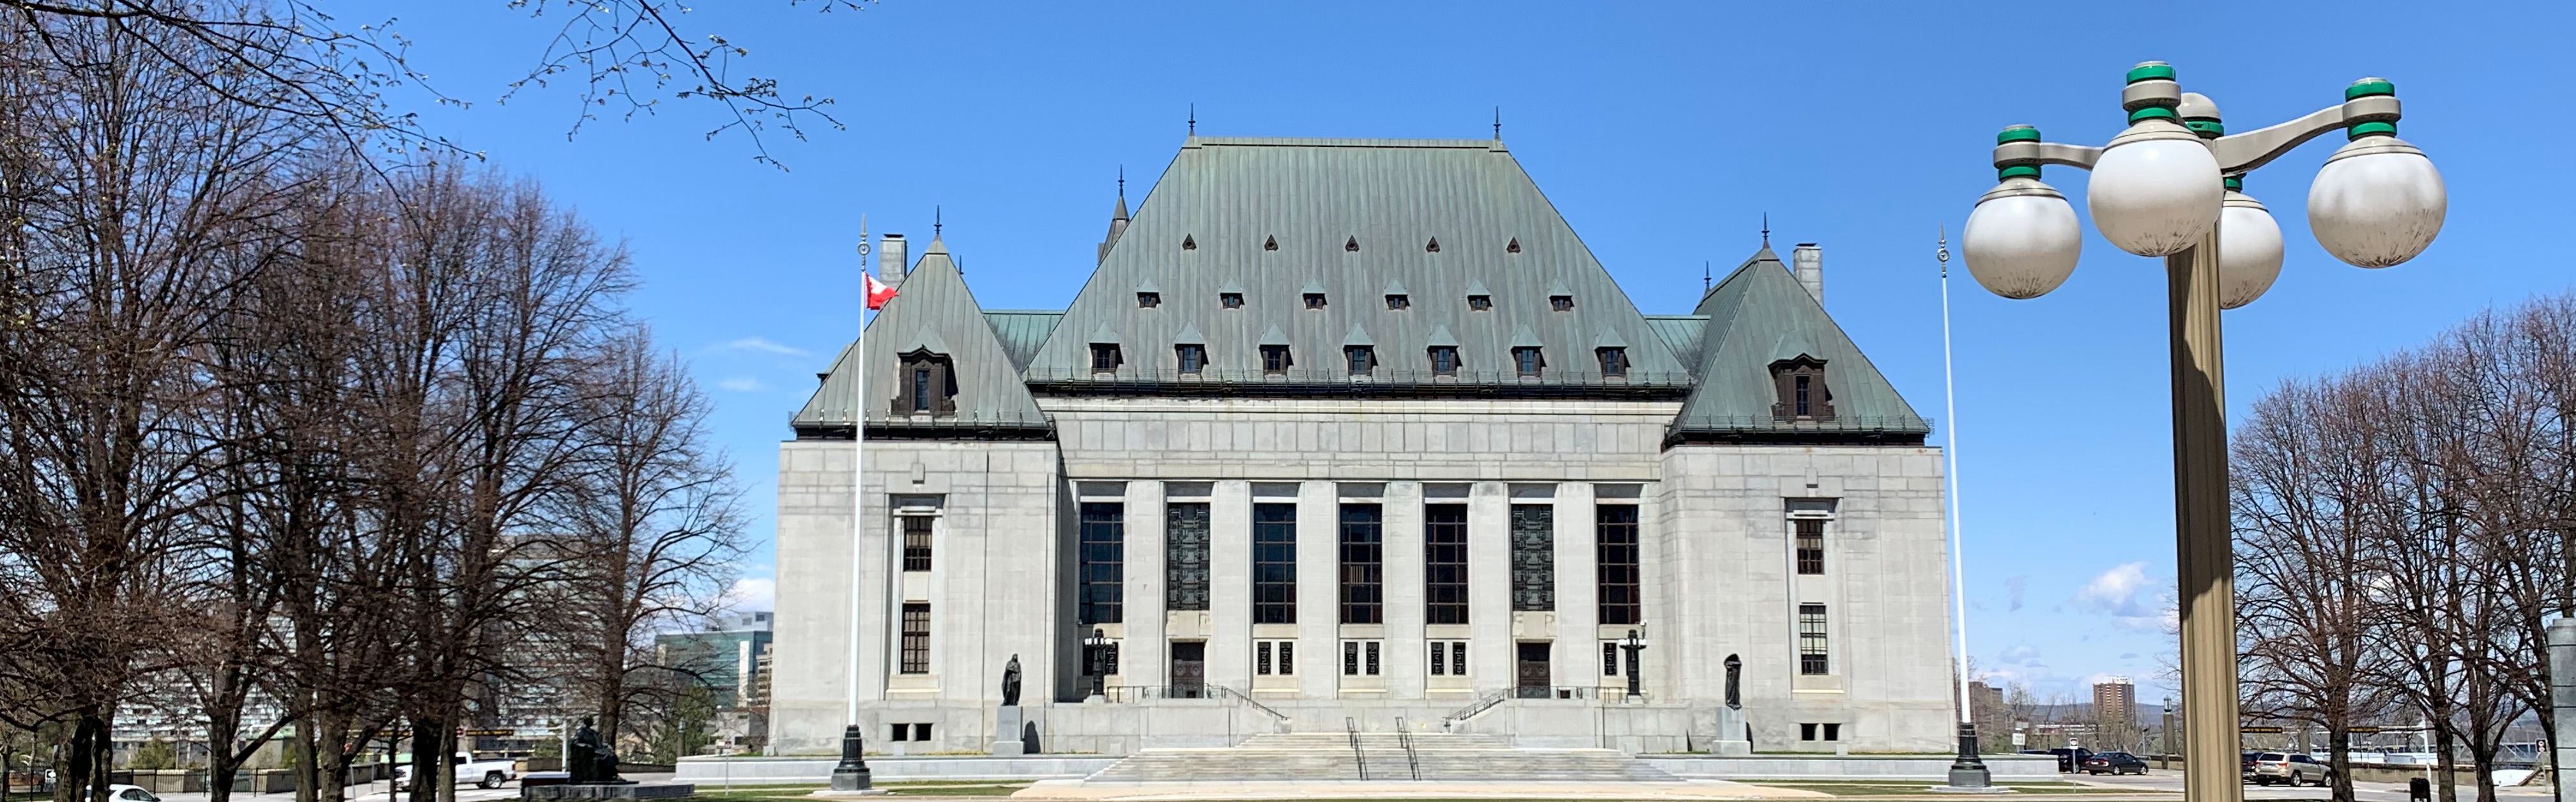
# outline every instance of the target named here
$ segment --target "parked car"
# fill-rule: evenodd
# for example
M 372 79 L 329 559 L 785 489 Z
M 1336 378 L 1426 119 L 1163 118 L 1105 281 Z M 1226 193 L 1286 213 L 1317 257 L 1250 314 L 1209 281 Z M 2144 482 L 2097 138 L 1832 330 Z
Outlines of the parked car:
M 2262 753 L 2249 751 L 2241 753 L 2241 779 L 2245 781 L 2253 781 L 2255 774 L 2255 765 L 2258 758 Z
M 496 788 L 517 777 L 515 762 L 505 759 L 477 760 L 465 753 L 458 753 L 451 758 L 457 784 L 473 783 L 482 788 L 489 789 Z M 412 767 L 408 765 L 396 766 L 393 783 L 398 788 L 407 789 L 411 787 Z
M 2252 780 L 2259 785 L 2270 785 L 2285 782 L 2293 786 L 2311 784 L 2325 786 L 2332 782 L 2333 775 L 2331 767 L 2308 755 L 2278 752 L 2265 752 L 2257 754 L 2252 763 Z
M 2074 748 L 2056 748 L 2047 750 L 2043 753 L 2058 757 L 2058 771 L 2065 773 L 2072 773 L 2080 770 L 2096 754 L 2088 749 L 2078 747 Z
M 2144 775 L 2147 771 L 2148 767 L 2145 761 L 2129 753 L 2117 751 L 2094 753 L 2084 764 L 2084 772 L 2091 775 L 2110 774 L 2114 775 L 2135 774 Z
M 112 784 L 107 787 L 109 799 L 115 802 L 161 802 L 161 798 L 149 791 L 134 785 L 124 784 Z M 79 798 L 88 799 L 90 794 L 84 793 Z

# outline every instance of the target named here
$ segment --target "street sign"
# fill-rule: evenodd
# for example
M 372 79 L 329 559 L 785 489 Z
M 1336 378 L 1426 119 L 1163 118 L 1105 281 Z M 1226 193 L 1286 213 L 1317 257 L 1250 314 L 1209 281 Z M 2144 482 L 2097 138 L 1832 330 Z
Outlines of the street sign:
M 515 729 L 507 728 L 490 728 L 488 729 L 467 729 L 461 731 L 461 735 L 469 737 L 509 737 L 515 735 Z
M 2354 726 L 2348 728 L 2348 732 L 2355 734 L 2374 734 L 2382 732 L 2382 728 L 2377 726 Z
M 2279 734 L 2283 732 L 2282 728 L 2278 726 L 2242 726 L 2239 731 L 2244 734 Z
M 2026 733 L 2020 732 L 2013 732 L 2011 738 L 2011 744 L 2017 748 L 2026 746 Z

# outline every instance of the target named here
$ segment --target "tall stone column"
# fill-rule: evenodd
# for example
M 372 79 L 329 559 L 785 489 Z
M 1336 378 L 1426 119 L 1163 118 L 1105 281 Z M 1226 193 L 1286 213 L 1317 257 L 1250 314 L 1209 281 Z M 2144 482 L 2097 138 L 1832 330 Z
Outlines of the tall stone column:
M 1121 646 L 1120 677 L 1127 685 L 1160 686 L 1168 684 L 1165 602 L 1165 513 L 1164 484 L 1158 480 L 1127 481 L 1124 505 L 1126 515 L 1123 575 L 1123 614 L 1125 639 Z
M 1422 699 L 1428 671 L 1424 632 L 1426 617 L 1426 556 L 1424 540 L 1422 487 L 1417 482 L 1389 482 L 1383 495 L 1382 568 L 1386 656 L 1384 672 L 1388 699 Z
M 1500 482 L 1478 482 L 1473 486 L 1469 500 L 1469 622 L 1473 636 L 1470 646 L 1471 677 L 1479 694 L 1509 688 L 1514 682 L 1510 559 L 1508 486 Z
M 1624 686 L 1624 679 L 1605 677 L 1598 627 L 1597 541 L 1594 487 L 1585 483 L 1561 483 L 1556 487 L 1554 511 L 1554 572 L 1558 647 L 1554 664 L 1555 684 L 1563 686 Z
M 1251 501 L 1249 484 L 1241 480 L 1215 481 L 1210 502 L 1210 610 L 1214 624 L 1207 657 L 1208 682 L 1247 692 L 1252 688 L 1251 545 Z
M 1328 699 L 1336 697 L 1343 664 L 1338 625 L 1338 485 L 1329 481 L 1308 481 L 1300 483 L 1297 499 L 1297 610 L 1300 689 L 1306 698 Z
M 2576 765 L 2576 734 L 2571 733 L 2571 725 L 2576 725 L 2576 619 L 2562 617 L 2552 622 L 2547 633 L 2547 647 L 2550 671 L 2552 716 L 2558 738 L 2552 745 L 2551 767 L 2556 777 L 2555 784 L 2557 802 L 2576 802 L 2576 784 L 2564 773 Z

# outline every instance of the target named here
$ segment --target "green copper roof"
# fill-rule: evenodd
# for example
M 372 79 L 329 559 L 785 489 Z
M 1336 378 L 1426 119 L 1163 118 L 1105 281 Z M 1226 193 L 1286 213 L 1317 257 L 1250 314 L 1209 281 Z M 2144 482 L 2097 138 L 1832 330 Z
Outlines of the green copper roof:
M 1508 152 L 1489 140 L 1344 140 L 1191 138 L 1137 209 L 1133 220 L 1024 373 L 1032 385 L 1135 385 L 1175 379 L 1173 338 L 1188 325 L 1205 335 L 1208 379 L 1244 377 L 1261 382 L 1259 345 L 1273 333 L 1290 347 L 1297 368 L 1269 383 L 1350 385 L 1338 357 L 1354 331 L 1364 331 L 1382 359 L 1379 380 L 1430 379 L 1426 350 L 1442 325 L 1459 344 L 1459 384 L 1687 386 L 1689 372 Z M 1091 372 L 1088 345 L 1104 327 L 1115 333 L 1125 364 L 1112 375 Z M 1518 343 L 1542 346 L 1548 367 L 1541 379 L 1522 379 L 1512 368 L 1510 348 Z M 1603 342 L 1626 343 L 1628 375 L 1607 381 L 1591 353 Z M 1159 309 L 1138 310 L 1131 289 L 1149 281 L 1162 289 Z M 1242 287 L 1243 308 L 1222 309 L 1219 291 Z M 1491 311 L 1470 311 L 1465 298 L 1472 293 L 1492 295 Z M 1408 309 L 1388 309 L 1380 295 L 1398 290 L 1409 297 Z M 1571 311 L 1553 311 L 1550 294 L 1573 295 Z M 1307 309 L 1303 294 L 1326 292 L 1324 309 Z
M 1708 318 L 1700 315 L 1650 315 L 1645 318 L 1651 327 L 1686 365 L 1696 367 L 1700 351 L 1702 338 L 1708 328 Z
M 1667 434 L 1673 440 L 1814 438 L 1819 440 L 1860 439 L 1917 443 L 1930 428 L 1766 246 L 1710 290 L 1693 312 L 1707 318 L 1697 386 Z M 1774 363 L 1803 356 L 1825 362 L 1825 384 L 1834 413 L 1830 420 L 1794 420 L 1774 414 L 1780 395 L 1770 369 Z
M 871 321 L 861 341 L 865 351 L 862 356 L 845 347 L 816 392 L 791 423 L 801 436 L 824 436 L 847 431 L 862 408 L 872 432 L 882 426 L 935 428 L 1048 429 L 1052 424 L 1037 407 L 988 315 L 980 309 L 942 242 L 935 238 L 900 284 L 898 295 L 887 303 Z M 948 357 L 954 371 L 955 415 L 928 418 L 892 415 L 901 356 L 919 351 Z M 861 356 L 868 372 L 864 397 L 860 393 L 853 356 Z
M 984 312 L 984 316 L 1004 350 L 1008 353 L 1015 369 L 1024 369 L 1064 315 L 1061 311 L 1017 310 L 991 310 Z

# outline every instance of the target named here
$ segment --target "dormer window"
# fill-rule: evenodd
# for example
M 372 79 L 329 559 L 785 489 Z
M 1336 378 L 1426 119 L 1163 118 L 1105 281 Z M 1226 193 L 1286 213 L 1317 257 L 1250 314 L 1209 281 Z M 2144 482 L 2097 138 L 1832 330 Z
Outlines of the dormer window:
M 1227 292 L 1219 294 L 1222 308 L 1227 309 L 1241 309 L 1244 304 L 1244 295 L 1239 292 Z
M 1115 344 L 1095 343 L 1091 345 L 1091 369 L 1096 372 L 1113 372 L 1123 363 L 1119 345 Z
M 1490 311 L 1492 307 L 1491 295 L 1476 294 L 1467 296 L 1467 300 L 1470 310 L 1479 312 Z
M 1159 292 L 1145 292 L 1141 291 L 1136 293 L 1137 307 L 1142 308 L 1155 308 L 1160 305 Z
M 1205 365 L 1204 347 L 1200 344 L 1176 344 L 1175 349 L 1178 372 L 1185 375 L 1195 375 L 1201 373 Z
M 1774 419 L 1788 421 L 1826 421 L 1835 418 L 1832 394 L 1828 385 L 1825 361 L 1802 354 L 1796 358 L 1774 362 L 1771 367 L 1778 399 L 1774 407 Z
M 892 409 L 899 415 L 922 415 L 943 416 L 954 415 L 956 389 L 952 362 L 946 355 L 929 353 L 925 350 L 901 356 L 899 364 L 899 394 Z
M 1260 347 L 1264 375 L 1283 375 L 1292 364 L 1289 345 L 1264 345 Z
M 1372 374 L 1375 363 L 1372 346 L 1347 346 L 1345 350 L 1349 373 L 1356 376 Z
M 1550 295 L 1551 310 L 1558 312 L 1568 312 L 1574 308 L 1574 300 L 1572 295 Z
M 1319 292 L 1304 293 L 1303 297 L 1306 309 L 1319 311 L 1326 308 L 1326 295 Z
M 1456 346 L 1433 346 L 1427 349 L 1432 372 L 1436 376 L 1455 376 L 1459 368 L 1459 358 Z
M 1525 378 L 1539 377 L 1545 364 L 1539 347 L 1515 347 L 1512 351 L 1518 375 Z
M 1603 347 L 1596 349 L 1602 374 L 1606 377 L 1625 377 L 1628 369 L 1628 361 L 1624 353 L 1624 348 L 1612 347 Z
M 1402 294 L 1390 294 L 1385 296 L 1386 307 L 1390 310 L 1402 311 L 1410 308 L 1409 296 Z

